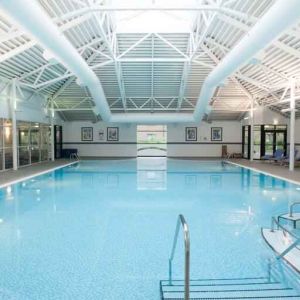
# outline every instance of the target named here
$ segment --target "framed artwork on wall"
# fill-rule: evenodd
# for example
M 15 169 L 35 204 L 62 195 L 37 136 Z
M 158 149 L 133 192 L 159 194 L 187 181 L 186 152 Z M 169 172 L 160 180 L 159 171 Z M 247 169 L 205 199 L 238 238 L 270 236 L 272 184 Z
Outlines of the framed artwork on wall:
M 119 141 L 119 128 L 117 127 L 107 127 L 107 141 Z
M 222 127 L 212 127 L 211 130 L 211 141 L 222 141 Z
M 197 141 L 197 127 L 186 127 L 185 130 L 185 140 L 188 141 Z
M 81 130 L 81 140 L 84 141 L 93 141 L 93 127 L 82 127 Z

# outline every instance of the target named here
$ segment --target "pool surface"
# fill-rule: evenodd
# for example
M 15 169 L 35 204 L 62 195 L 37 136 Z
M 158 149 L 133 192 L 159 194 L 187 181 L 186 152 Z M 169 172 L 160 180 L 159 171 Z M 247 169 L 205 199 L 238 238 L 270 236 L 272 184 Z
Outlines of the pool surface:
M 219 161 L 206 161 L 176 160 L 160 158 L 141 158 L 126 160 L 84 161 L 14 185 L 0 190 L 0 299 L 159 299 L 159 280 L 168 278 L 168 261 L 178 214 L 183 214 L 189 224 L 191 237 L 191 278 L 215 278 L 258 277 L 267 275 L 267 259 L 274 256 L 260 235 L 261 226 L 270 227 L 271 216 L 287 212 L 289 202 L 300 199 L 300 189 L 297 185 Z M 174 261 L 174 278 L 183 279 L 183 242 L 180 238 Z

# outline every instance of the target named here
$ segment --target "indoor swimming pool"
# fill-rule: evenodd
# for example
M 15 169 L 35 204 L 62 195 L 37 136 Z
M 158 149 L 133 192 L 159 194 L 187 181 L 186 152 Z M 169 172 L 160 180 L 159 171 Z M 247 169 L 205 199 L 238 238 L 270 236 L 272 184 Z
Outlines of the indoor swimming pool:
M 82 161 L 49 173 L 0 189 L 0 299 L 156 299 L 160 299 L 159 280 L 168 278 L 168 263 L 178 214 L 183 214 L 190 228 L 191 248 L 191 278 L 243 278 L 268 276 L 268 260 L 275 256 L 261 236 L 261 227 L 270 227 L 271 217 L 287 212 L 288 204 L 300 198 L 300 187 L 292 183 L 221 161 L 200 161 L 159 158 L 138 158 L 140 159 Z M 183 279 L 183 242 L 180 236 L 173 267 L 174 278 Z

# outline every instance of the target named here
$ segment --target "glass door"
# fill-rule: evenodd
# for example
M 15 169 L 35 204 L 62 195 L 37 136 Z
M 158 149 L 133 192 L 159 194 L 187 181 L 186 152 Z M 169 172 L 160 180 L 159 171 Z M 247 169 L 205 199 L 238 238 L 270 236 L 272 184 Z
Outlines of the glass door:
M 253 152 L 254 150 L 253 158 L 256 159 L 260 159 L 261 155 L 261 126 L 259 125 L 255 125 L 254 128 L 254 145 Z
M 286 156 L 287 146 L 287 126 L 285 125 L 265 125 L 261 127 L 263 127 L 262 144 L 262 156 L 267 155 L 274 155 L 275 151 L 278 150 L 282 150 Z
M 250 157 L 250 126 L 248 125 L 244 126 L 243 125 L 242 132 L 242 148 L 243 158 L 249 159 Z
M 35 124 L 31 127 L 30 134 L 30 141 L 31 159 L 31 163 L 35 163 L 40 162 L 40 133 L 39 124 Z
M 274 132 L 265 132 L 265 155 L 273 155 L 274 151 Z
M 275 138 L 276 142 L 275 146 L 275 150 L 281 150 L 285 151 L 285 133 L 283 132 L 276 132 L 275 135 L 276 135 Z
M 56 125 L 54 127 L 54 135 L 55 141 L 54 139 L 55 153 L 55 158 L 57 159 L 62 157 L 62 126 Z

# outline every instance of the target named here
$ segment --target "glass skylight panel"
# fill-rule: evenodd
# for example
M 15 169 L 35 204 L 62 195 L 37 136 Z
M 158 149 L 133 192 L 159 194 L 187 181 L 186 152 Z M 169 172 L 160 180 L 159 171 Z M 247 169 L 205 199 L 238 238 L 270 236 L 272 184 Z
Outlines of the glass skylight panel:
M 163 33 L 177 33 L 190 32 L 195 18 L 196 12 L 191 10 L 182 11 L 172 10 L 146 10 L 140 11 L 137 9 L 133 11 L 122 10 L 114 12 L 114 16 L 116 27 L 116 31 L 120 33 L 146 33 L 150 32 Z M 190 7 L 199 5 L 199 1 L 195 0 L 124 0 L 112 0 L 111 5 L 115 7 L 136 7 L 134 8 L 145 7 L 149 8 L 154 7 Z

